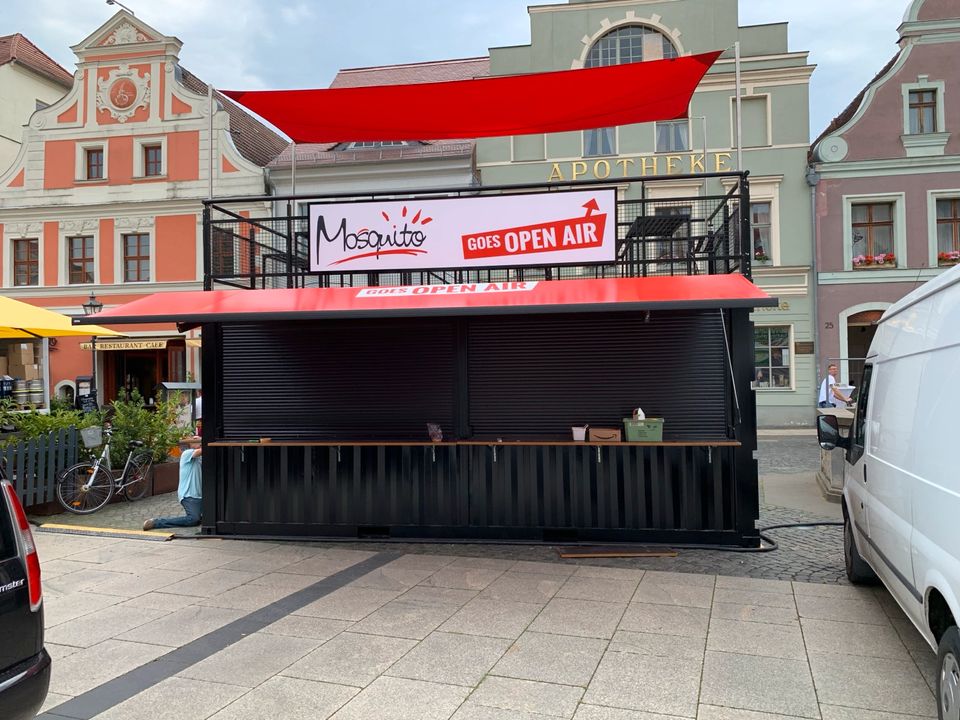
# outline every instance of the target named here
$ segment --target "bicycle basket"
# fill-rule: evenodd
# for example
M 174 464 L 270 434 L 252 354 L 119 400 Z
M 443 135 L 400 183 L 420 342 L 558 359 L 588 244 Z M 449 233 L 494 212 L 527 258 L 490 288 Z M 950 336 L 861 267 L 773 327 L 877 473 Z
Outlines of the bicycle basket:
M 102 429 L 100 426 L 90 426 L 80 430 L 81 439 L 85 448 L 90 449 L 98 447 L 103 444 Z

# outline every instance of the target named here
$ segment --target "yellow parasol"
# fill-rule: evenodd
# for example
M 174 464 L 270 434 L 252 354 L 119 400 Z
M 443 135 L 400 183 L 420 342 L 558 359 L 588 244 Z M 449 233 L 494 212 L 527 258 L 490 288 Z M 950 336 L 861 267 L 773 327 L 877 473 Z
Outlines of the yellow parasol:
M 118 336 L 120 333 L 96 325 L 72 326 L 71 317 L 0 295 L 0 339 L 24 339 L 75 336 Z

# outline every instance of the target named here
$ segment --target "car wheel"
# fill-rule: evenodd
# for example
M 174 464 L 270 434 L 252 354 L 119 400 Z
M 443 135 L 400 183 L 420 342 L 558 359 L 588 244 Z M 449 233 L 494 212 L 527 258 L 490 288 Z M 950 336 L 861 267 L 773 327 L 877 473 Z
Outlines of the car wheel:
M 851 583 L 858 584 L 865 584 L 875 582 L 876 576 L 873 570 L 863 559 L 857 549 L 852 524 L 849 517 L 844 517 L 843 536 L 845 567 L 847 576 Z
M 939 718 L 943 720 L 960 720 L 960 632 L 956 626 L 952 626 L 945 632 L 940 641 L 938 651 L 937 697 Z

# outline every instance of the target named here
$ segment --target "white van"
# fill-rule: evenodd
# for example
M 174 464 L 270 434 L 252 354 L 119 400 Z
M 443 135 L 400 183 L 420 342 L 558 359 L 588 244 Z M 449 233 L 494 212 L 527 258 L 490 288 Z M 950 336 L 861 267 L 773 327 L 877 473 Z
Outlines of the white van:
M 960 618 L 960 267 L 955 267 L 903 298 L 883 314 L 868 355 L 850 436 L 841 438 L 835 417 L 818 416 L 818 440 L 824 449 L 839 447 L 846 449 L 843 498 L 844 544 L 847 575 L 852 582 L 867 582 L 878 576 L 932 647 L 938 651 L 937 697 L 940 719 L 960 719 L 960 636 L 957 625 Z

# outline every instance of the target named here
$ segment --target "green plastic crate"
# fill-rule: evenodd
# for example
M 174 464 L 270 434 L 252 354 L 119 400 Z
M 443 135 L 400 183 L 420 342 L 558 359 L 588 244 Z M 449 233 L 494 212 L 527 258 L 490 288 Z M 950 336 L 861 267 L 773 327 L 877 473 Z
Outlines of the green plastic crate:
M 631 418 L 624 418 L 625 434 L 627 442 L 662 442 L 664 418 L 651 418 L 649 417 L 642 420 Z

